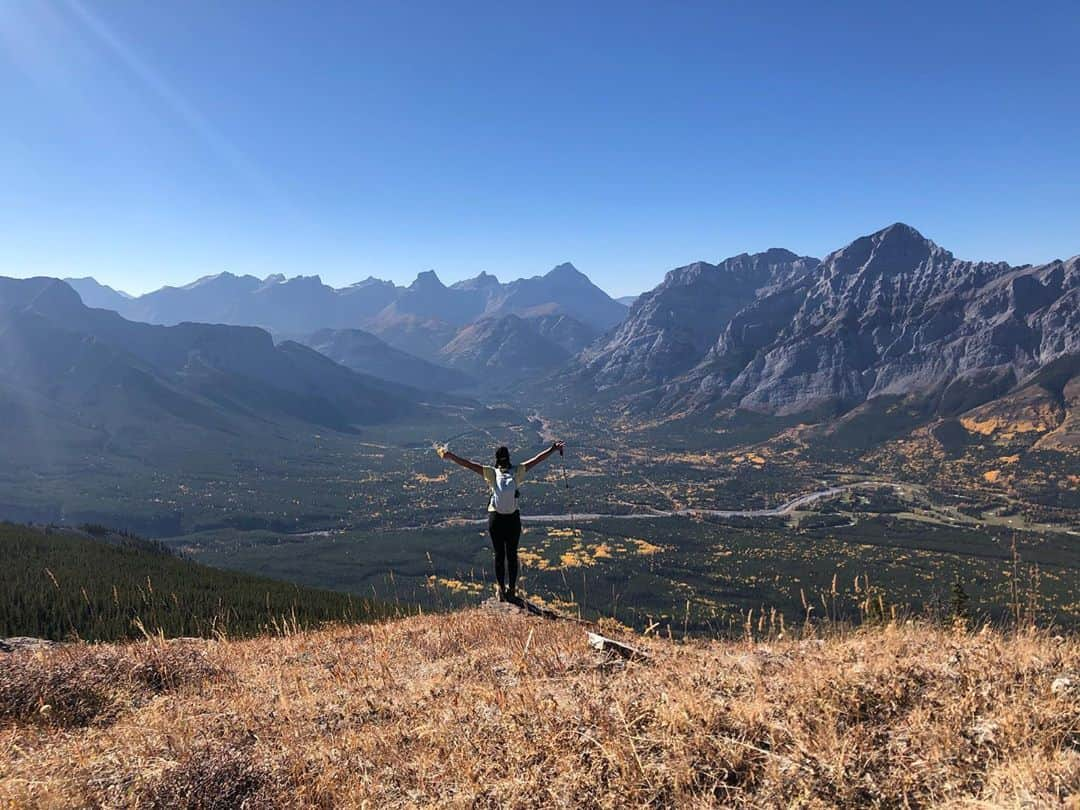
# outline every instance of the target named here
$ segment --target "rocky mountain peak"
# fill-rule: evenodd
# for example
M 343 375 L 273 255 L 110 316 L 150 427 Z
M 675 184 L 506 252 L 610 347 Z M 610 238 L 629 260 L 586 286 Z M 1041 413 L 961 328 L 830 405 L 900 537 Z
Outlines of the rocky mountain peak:
M 419 273 L 414 281 L 409 288 L 411 290 L 424 290 L 445 289 L 445 286 L 439 278 L 434 270 L 427 270 Z
M 932 263 L 948 263 L 953 261 L 953 255 L 925 237 L 913 227 L 898 222 L 869 235 L 861 237 L 827 257 L 823 262 L 832 271 L 831 275 L 865 274 L 889 276 L 912 271 Z
M 791 251 L 783 248 L 771 248 L 763 252 L 755 255 L 767 264 L 772 265 L 790 262 L 794 262 L 800 259 L 798 255 Z
M 453 289 L 468 290 L 490 290 L 501 287 L 501 285 L 497 277 L 482 270 L 479 274 L 474 277 L 462 280 L 450 286 Z
M 188 284 L 180 287 L 179 289 L 192 289 L 204 286 L 218 282 L 228 282 L 240 278 L 233 273 L 226 271 L 220 273 L 203 276 Z
M 584 278 L 588 278 L 582 273 L 571 263 L 566 262 L 558 265 L 551 270 L 546 274 L 546 278 L 553 279 L 567 279 L 565 280 Z
M 70 285 L 60 280 L 46 277 L 35 277 L 23 280 L 5 279 L 0 284 L 0 312 L 6 309 L 15 310 L 29 308 L 44 314 L 62 313 L 83 308 L 83 304 L 79 295 Z
M 286 283 L 294 287 L 323 287 L 320 275 L 316 274 L 309 276 L 299 275 L 289 279 Z
M 361 291 L 369 288 L 396 289 L 396 285 L 392 282 L 369 275 L 366 279 L 351 284 L 347 287 L 341 289 L 342 292 L 354 291 Z

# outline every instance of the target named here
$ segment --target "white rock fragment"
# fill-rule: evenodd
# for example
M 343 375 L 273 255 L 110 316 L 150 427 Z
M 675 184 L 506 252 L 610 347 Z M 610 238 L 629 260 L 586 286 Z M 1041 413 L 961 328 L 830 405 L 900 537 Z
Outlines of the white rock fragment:
M 1064 696 L 1072 693 L 1078 691 L 1078 685 L 1075 678 L 1068 676 L 1060 676 L 1055 678 L 1051 685 L 1051 692 L 1056 695 L 1060 696 Z
M 996 741 L 997 733 L 1001 726 L 996 722 L 979 718 L 970 731 L 971 740 L 978 745 L 991 745 Z

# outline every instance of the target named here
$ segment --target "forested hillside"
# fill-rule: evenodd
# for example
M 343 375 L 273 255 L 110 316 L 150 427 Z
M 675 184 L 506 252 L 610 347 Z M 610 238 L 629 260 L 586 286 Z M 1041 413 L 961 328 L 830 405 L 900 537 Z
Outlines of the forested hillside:
M 0 522 L 0 636 L 32 636 L 59 640 L 72 637 L 100 641 L 126 639 L 160 631 L 166 636 L 247 636 L 284 627 L 312 627 L 332 620 L 359 621 L 377 617 L 382 609 L 371 601 L 329 591 L 310 589 L 268 579 L 206 567 L 155 548 L 155 544 L 119 535 L 97 538 L 85 533 L 35 528 Z

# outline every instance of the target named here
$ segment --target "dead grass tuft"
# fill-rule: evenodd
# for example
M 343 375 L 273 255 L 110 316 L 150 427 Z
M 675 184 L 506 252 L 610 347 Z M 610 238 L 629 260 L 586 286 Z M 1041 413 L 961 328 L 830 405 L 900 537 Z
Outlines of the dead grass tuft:
M 95 721 L 107 722 L 123 710 L 154 695 L 176 689 L 185 684 L 197 684 L 220 673 L 210 664 L 201 650 L 175 643 L 146 642 L 121 646 L 78 645 L 37 652 L 27 651 L 0 657 L 0 722 L 33 723 L 57 727 L 79 727 Z
M 274 809 L 288 802 L 288 785 L 282 774 L 276 771 L 272 763 L 261 762 L 251 743 L 227 744 L 215 743 L 202 745 L 186 754 L 181 760 L 167 769 L 158 779 L 143 790 L 136 804 L 149 810 L 229 810 L 242 807 L 248 810 Z

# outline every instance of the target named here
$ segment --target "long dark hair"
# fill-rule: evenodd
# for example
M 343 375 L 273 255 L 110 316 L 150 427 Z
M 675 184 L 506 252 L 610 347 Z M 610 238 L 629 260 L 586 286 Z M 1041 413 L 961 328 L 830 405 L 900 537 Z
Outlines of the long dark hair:
M 509 449 L 505 446 L 499 446 L 495 452 L 495 466 L 506 469 L 511 468 L 510 456 Z

